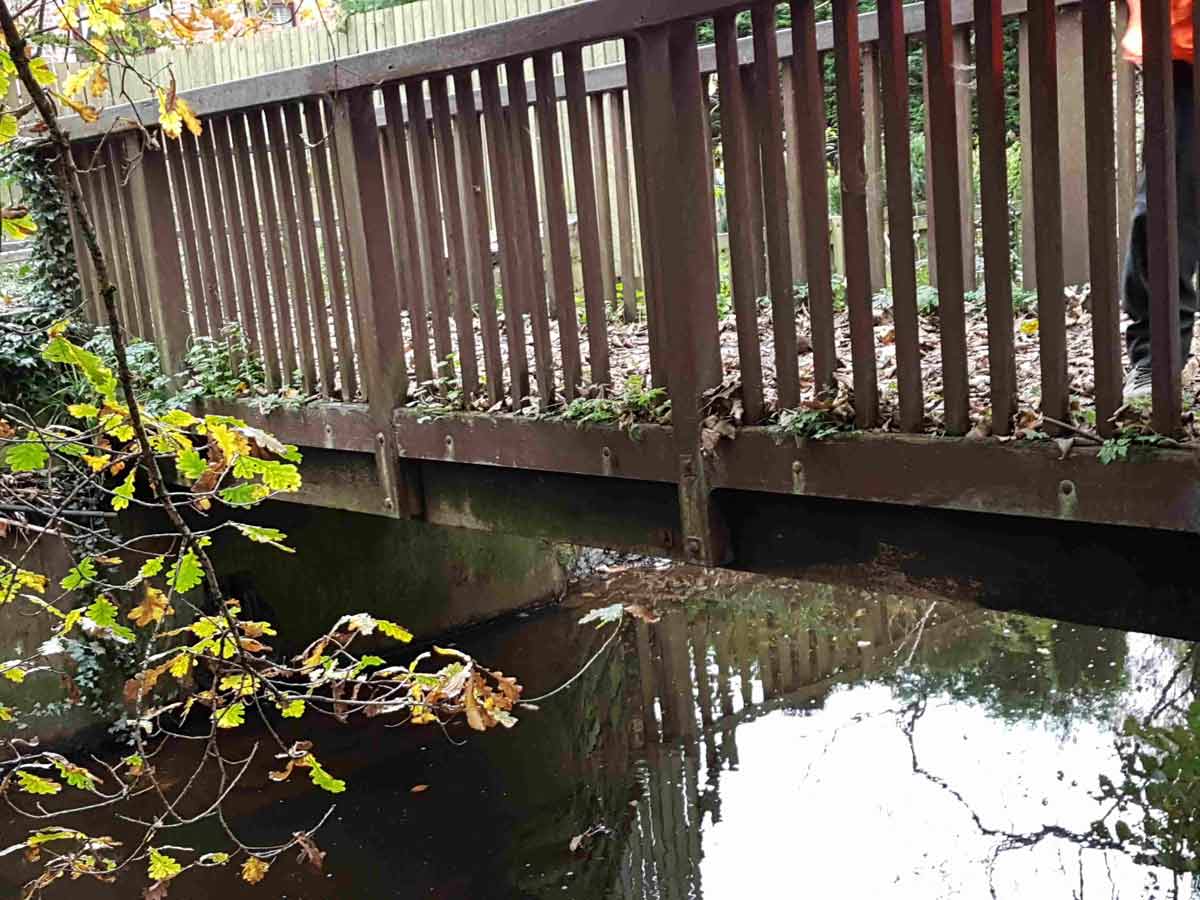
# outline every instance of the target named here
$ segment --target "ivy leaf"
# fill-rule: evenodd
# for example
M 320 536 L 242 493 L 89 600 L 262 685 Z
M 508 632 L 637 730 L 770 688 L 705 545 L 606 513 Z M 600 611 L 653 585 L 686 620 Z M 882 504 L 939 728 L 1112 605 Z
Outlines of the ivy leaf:
M 202 581 L 204 576 L 203 571 L 198 559 L 193 551 L 189 550 L 170 567 L 167 577 L 168 582 L 179 594 L 187 593 L 199 585 Z
M 243 863 L 241 871 L 241 876 L 244 881 L 250 884 L 256 884 L 262 881 L 270 868 L 270 864 L 257 857 L 251 856 Z
M 232 729 L 243 725 L 245 721 L 245 707 L 243 703 L 239 702 L 214 711 L 213 715 L 218 728 Z
M 62 589 L 68 591 L 74 591 L 95 580 L 98 573 L 94 560 L 90 557 L 85 557 L 74 567 L 69 570 L 67 575 L 59 582 Z
M 49 454 L 44 445 L 39 442 L 21 442 L 8 447 L 5 456 L 5 462 L 13 473 L 37 471 L 44 469 L 49 462 Z
M 294 553 L 295 549 L 279 543 L 287 538 L 286 534 L 278 529 L 236 522 L 232 524 L 241 532 L 252 541 L 271 545 L 287 553 Z
M 134 494 L 137 469 L 135 468 L 130 470 L 126 478 L 122 484 L 113 490 L 114 495 L 111 502 L 112 508 L 117 511 L 125 510 L 129 506 Z
M 27 793 L 37 795 L 56 795 L 62 790 L 62 785 L 53 780 L 36 775 L 26 770 L 19 770 L 17 774 L 20 789 Z
M 172 857 L 155 848 L 151 848 L 148 869 L 149 878 L 153 881 L 168 881 L 180 874 L 183 870 L 182 865 Z

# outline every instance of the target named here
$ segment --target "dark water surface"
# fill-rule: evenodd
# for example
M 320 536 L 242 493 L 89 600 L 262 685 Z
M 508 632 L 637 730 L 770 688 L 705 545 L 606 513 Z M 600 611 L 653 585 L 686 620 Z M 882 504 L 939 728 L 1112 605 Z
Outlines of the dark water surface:
M 1192 646 L 1181 641 L 965 608 L 944 602 L 817 584 L 647 570 L 580 587 L 571 607 L 530 615 L 461 636 L 458 644 L 489 664 L 519 677 L 532 697 L 563 683 L 600 647 L 609 632 L 577 625 L 583 607 L 596 603 L 657 601 L 662 621 L 636 623 L 568 690 L 521 715 L 516 729 L 479 735 L 456 728 L 321 727 L 314 737 L 326 768 L 350 783 L 317 840 L 328 853 L 325 875 L 281 859 L 258 887 L 243 885 L 233 872 L 188 872 L 173 885 L 171 900 L 263 898 L 366 900 L 377 898 L 652 900 L 783 898 L 1039 898 L 1188 896 L 1191 888 L 1116 851 L 1084 850 L 1073 840 L 1052 836 L 1015 848 L 1013 839 L 1055 825 L 1083 833 L 1105 811 L 1094 797 L 1100 774 L 1118 777 L 1114 739 L 1126 714 L 1142 715 L 1191 676 L 1171 680 Z M 229 806 L 233 823 L 248 843 L 273 844 L 322 817 L 330 799 L 299 778 L 280 786 L 265 784 L 265 765 Z M 114 887 L 68 882 L 47 896 L 140 898 L 141 875 Z M 0 865 L 0 895 L 11 896 L 32 870 Z M 187 837 L 206 850 L 220 845 L 212 832 Z M 8 822 L 4 841 L 20 840 L 23 824 Z M 594 836 L 572 853 L 571 839 L 592 829 Z

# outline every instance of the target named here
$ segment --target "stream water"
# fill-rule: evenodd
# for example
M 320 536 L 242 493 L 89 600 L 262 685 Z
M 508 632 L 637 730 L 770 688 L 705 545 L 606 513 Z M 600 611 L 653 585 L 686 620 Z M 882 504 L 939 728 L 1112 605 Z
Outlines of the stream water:
M 172 886 L 171 900 L 263 898 L 370 900 L 377 898 L 648 900 L 819 897 L 858 898 L 1027 898 L 1188 896 L 1191 885 L 1135 861 L 1129 851 L 1088 849 L 1047 825 L 1083 834 L 1106 809 L 1094 796 L 1101 774 L 1118 779 L 1117 736 L 1126 715 L 1143 716 L 1191 681 L 1191 643 L 1141 634 L 1085 627 L 846 587 L 651 568 L 598 575 L 576 589 L 565 605 L 460 635 L 458 645 L 520 679 L 531 697 L 560 685 L 600 648 L 610 632 L 577 624 L 587 607 L 619 601 L 657 607 L 661 621 L 627 621 L 624 632 L 570 688 L 521 715 L 512 731 L 331 726 L 315 735 L 325 767 L 350 783 L 317 839 L 328 854 L 324 874 L 282 858 L 261 885 L 243 885 L 231 871 L 189 872 Z M 269 786 L 260 774 L 229 805 L 232 821 L 248 843 L 273 843 L 323 816 L 330 798 L 300 780 Z M 108 886 L 80 882 L 61 884 L 47 896 L 140 898 L 145 883 Z M 31 867 L 0 865 L 0 896 L 15 898 Z M 27 824 L 8 821 L 5 844 Z

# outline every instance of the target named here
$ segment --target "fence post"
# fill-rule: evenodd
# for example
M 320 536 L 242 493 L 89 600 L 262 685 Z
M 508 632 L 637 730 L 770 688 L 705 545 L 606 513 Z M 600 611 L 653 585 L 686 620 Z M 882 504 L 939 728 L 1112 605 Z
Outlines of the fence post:
M 384 169 L 372 88 L 340 92 L 332 99 L 334 147 L 338 162 L 337 175 L 348 244 L 353 307 L 357 322 L 370 415 L 376 427 L 376 463 L 383 493 L 380 513 L 394 517 L 414 516 L 421 512 L 421 496 L 414 469 L 399 458 L 392 418 L 395 409 L 403 404 L 408 392 L 407 360 L 401 342 L 402 329 L 387 209 Z
M 679 492 L 686 556 L 692 562 L 712 566 L 731 561 L 728 535 L 708 487 L 713 455 L 701 442 L 703 393 L 722 382 L 716 310 L 717 268 L 714 252 L 714 213 L 707 186 L 702 97 L 695 31 L 691 22 L 648 29 L 627 40 L 635 104 L 634 139 L 644 163 L 636 173 L 647 202 L 642 210 L 648 282 L 656 284 L 654 302 L 662 324 L 667 381 L 672 399 L 672 422 L 679 469 Z
M 143 247 L 147 298 L 152 329 L 164 372 L 173 377 L 181 371 L 190 328 L 179 243 L 171 197 L 166 151 L 145 146 L 140 132 L 127 132 L 121 137 L 124 160 L 129 161 L 128 188 L 137 246 Z M 167 139 L 160 134 L 156 137 L 160 142 Z

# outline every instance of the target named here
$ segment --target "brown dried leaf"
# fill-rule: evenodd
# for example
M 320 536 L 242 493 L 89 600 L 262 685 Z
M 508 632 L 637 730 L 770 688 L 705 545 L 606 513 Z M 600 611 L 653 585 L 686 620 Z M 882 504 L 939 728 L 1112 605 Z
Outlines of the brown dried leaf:
M 649 624 L 654 624 L 659 622 L 662 618 L 655 611 L 640 604 L 629 604 L 624 607 L 626 613 Z
M 318 848 L 311 835 L 303 832 L 295 832 L 294 837 L 300 850 L 296 861 L 302 863 L 306 862 L 318 872 L 322 871 L 324 859 L 327 853 Z
M 164 900 L 168 896 L 170 881 L 156 881 L 145 889 L 143 896 L 143 900 Z

